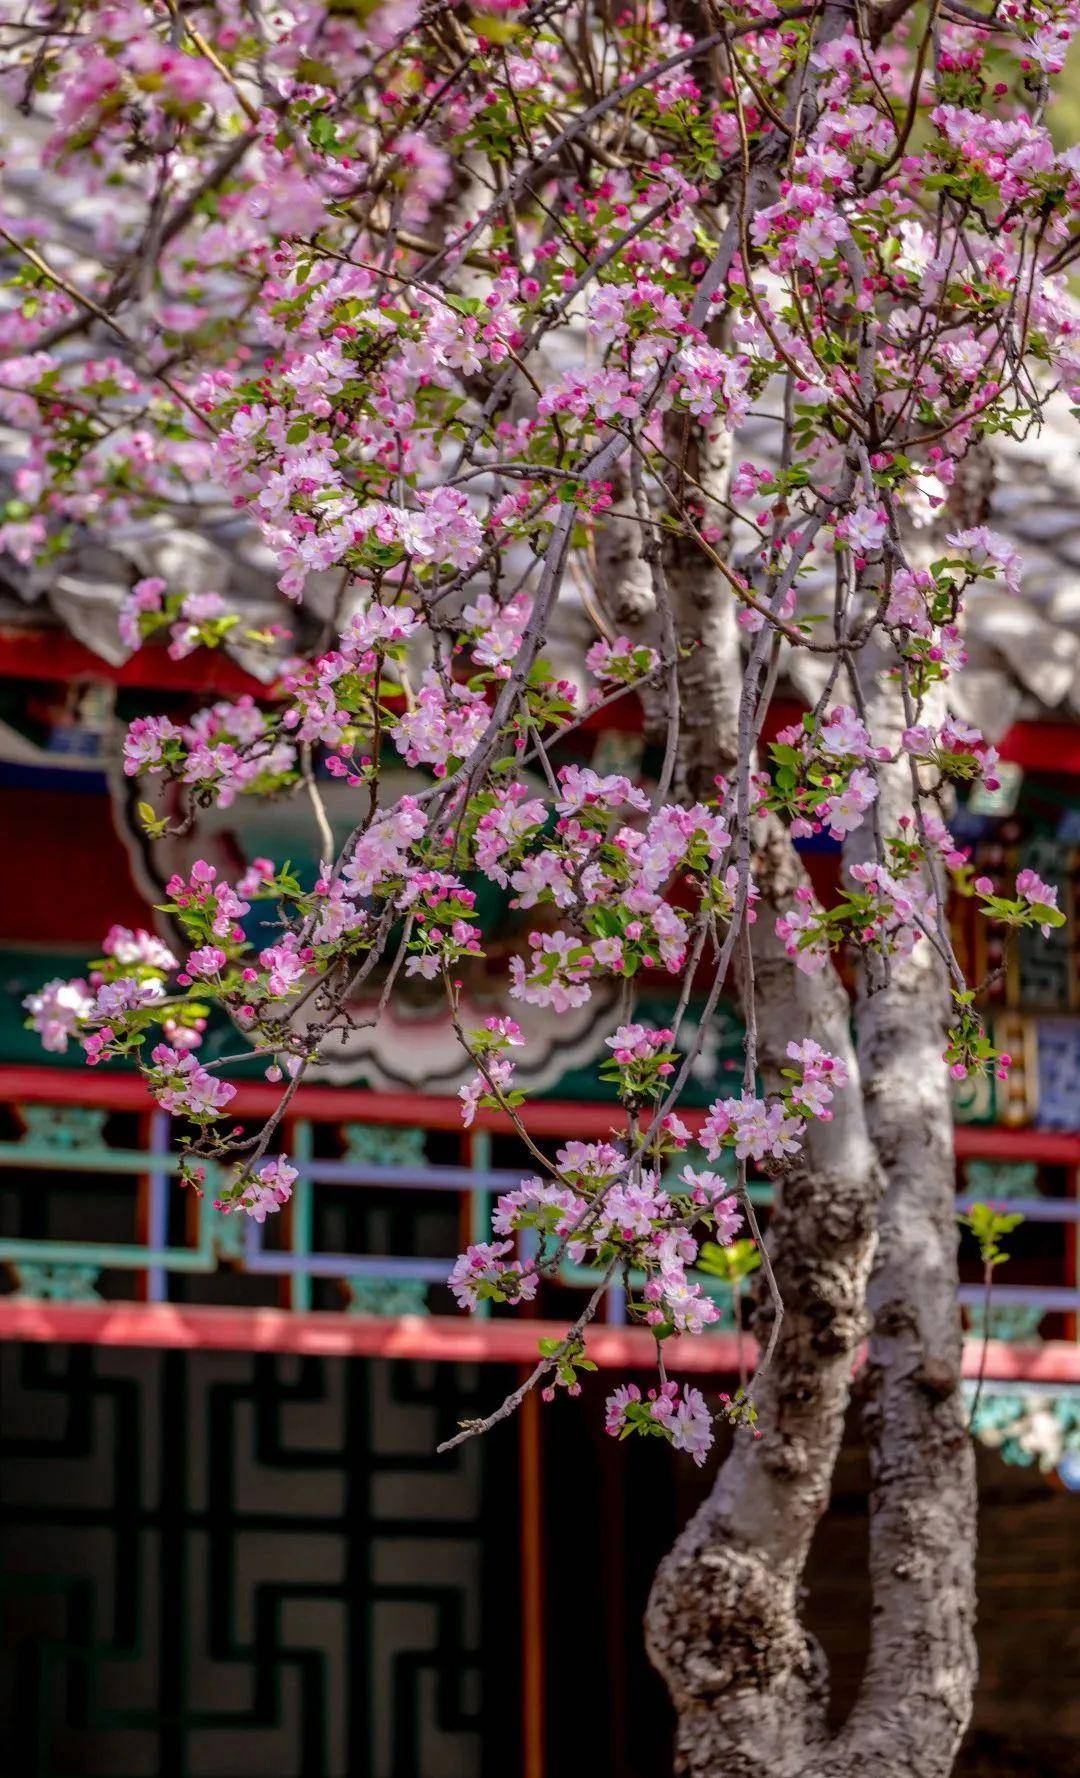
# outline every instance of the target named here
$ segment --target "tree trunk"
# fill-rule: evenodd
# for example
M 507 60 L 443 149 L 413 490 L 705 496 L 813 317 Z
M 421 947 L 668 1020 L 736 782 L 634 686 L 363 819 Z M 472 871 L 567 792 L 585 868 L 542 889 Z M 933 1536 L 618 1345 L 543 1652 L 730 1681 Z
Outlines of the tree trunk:
M 826 1677 L 823 1660 L 799 1620 L 798 1595 L 811 1537 L 828 1500 L 864 1319 L 879 1174 L 865 1130 L 845 994 L 832 971 L 813 977 L 795 975 L 773 932 L 774 921 L 804 876 L 785 835 L 772 828 L 756 876 L 763 893 L 753 937 L 762 1064 L 767 1074 L 778 1066 L 789 1038 L 809 1032 L 848 1063 L 853 1083 L 837 1094 L 834 1121 L 815 1125 L 803 1153 L 778 1187 L 768 1244 L 785 1312 L 774 1360 L 756 1392 L 761 1438 L 740 1432 L 712 1492 L 658 1570 L 646 1619 L 649 1653 L 668 1683 L 678 1715 L 676 1770 L 700 1778 L 747 1778 L 768 1772 L 777 1778 L 806 1773 L 825 1740 Z M 768 1311 L 759 1304 L 758 1326 Z
M 870 1573 L 874 1606 L 869 1664 L 856 1706 L 840 1738 L 838 1752 L 848 1755 L 828 1771 L 908 1775 L 912 1778 L 945 1778 L 969 1719 L 976 1669 L 974 1563 L 977 1506 L 973 1455 L 961 1385 L 962 1338 L 957 1298 L 957 1234 L 951 1096 L 942 1056 L 949 1019 L 947 967 L 927 939 L 907 959 L 892 965 L 886 986 L 858 998 L 857 1029 L 866 1122 L 887 1182 L 879 1219 L 879 1246 L 868 1297 L 872 1320 L 863 1420 L 872 1464 Z M 895 749 L 903 725 L 896 693 L 882 673 L 866 690 L 874 736 Z M 890 829 L 911 804 L 909 767 L 903 759 L 880 773 L 883 820 Z
M 972 1631 L 975 1510 L 973 1463 L 961 1394 L 951 1105 L 942 1053 L 948 1008 L 944 969 L 926 940 L 877 992 L 861 991 L 853 1043 L 849 999 L 831 967 L 812 977 L 793 972 L 773 934 L 775 919 L 805 876 L 780 824 L 768 823 L 754 863 L 762 897 L 752 943 L 762 1067 L 775 1070 L 789 1038 L 810 1035 L 848 1062 L 852 1084 L 838 1096 L 832 1124 L 812 1124 L 803 1153 L 779 1185 L 768 1240 L 785 1312 L 775 1357 L 757 1392 L 761 1439 L 740 1431 L 709 1496 L 658 1569 L 646 1617 L 648 1652 L 669 1686 L 677 1714 L 676 1773 L 703 1778 L 946 1778 L 968 1719 L 976 1669 Z M 824 1660 L 799 1620 L 799 1591 L 814 1526 L 826 1507 L 858 1350 L 870 1318 L 869 1360 L 860 1392 L 872 1469 L 870 1566 L 874 1606 L 869 1664 L 856 1706 L 834 1738 L 826 1730 L 827 1675 Z M 681 631 L 693 628 L 699 647 L 682 673 L 684 753 L 692 792 L 732 758 L 728 688 L 740 681 L 731 595 L 699 572 L 695 588 L 678 601 Z M 870 691 L 875 736 L 902 725 L 897 694 L 884 676 Z M 886 769 L 883 793 L 892 821 L 910 803 L 910 784 L 898 767 Z

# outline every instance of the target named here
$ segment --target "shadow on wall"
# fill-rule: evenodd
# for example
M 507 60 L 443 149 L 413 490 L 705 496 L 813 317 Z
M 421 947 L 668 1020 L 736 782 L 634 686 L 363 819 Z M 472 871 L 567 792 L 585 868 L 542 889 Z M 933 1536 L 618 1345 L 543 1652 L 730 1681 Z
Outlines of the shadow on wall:
M 1031 1736 L 1023 1738 L 983 1731 L 970 1734 L 956 1769 L 955 1778 L 1076 1778 L 1080 1771 L 1080 1756 L 1075 1743 L 1056 1737 Z
M 1080 1778 L 1080 1498 L 1037 1470 L 1007 1465 L 996 1452 L 978 1449 L 980 1516 L 978 1637 L 980 1672 L 973 1722 L 955 1769 L 954 1778 Z M 839 1462 L 832 1505 L 817 1534 L 809 1566 L 810 1600 L 806 1618 L 829 1654 L 836 1714 L 842 1716 L 855 1695 L 864 1662 L 869 1593 L 865 1583 L 867 1527 L 865 1454 L 849 1443 Z
M 548 1625 L 572 1625 L 605 1664 L 610 1711 L 595 1734 L 573 1704 L 550 1687 L 548 1746 L 574 1746 L 595 1778 L 663 1778 L 671 1772 L 671 1708 L 641 1649 L 641 1619 L 654 1563 L 709 1488 L 712 1469 L 702 1474 L 658 1445 L 631 1448 L 589 1436 L 600 1403 L 589 1399 L 545 1421 L 547 1549 L 572 1548 L 575 1534 L 589 1561 L 548 1564 Z M 973 1722 L 952 1778 L 1080 1778 L 1080 1497 L 1036 1470 L 1008 1466 L 998 1454 L 980 1448 L 979 1640 L 981 1671 Z M 831 1509 L 819 1526 L 808 1568 L 806 1622 L 828 1653 L 835 1721 L 841 1722 L 854 1700 L 865 1664 L 870 1603 L 866 1572 L 868 1465 L 852 1424 L 838 1467 Z M 582 1543 L 583 1519 L 594 1525 L 591 1502 L 603 1501 L 593 1537 Z M 574 1489 L 561 1492 L 555 1478 L 574 1474 Z

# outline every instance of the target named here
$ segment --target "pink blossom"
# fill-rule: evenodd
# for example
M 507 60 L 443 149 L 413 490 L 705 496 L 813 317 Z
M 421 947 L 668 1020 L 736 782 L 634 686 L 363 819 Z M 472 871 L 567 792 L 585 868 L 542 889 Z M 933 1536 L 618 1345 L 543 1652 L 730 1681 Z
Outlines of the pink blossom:
M 948 536 L 947 541 L 952 547 L 958 549 L 975 564 L 978 571 L 993 578 L 999 574 L 1010 591 L 1018 593 L 1021 589 L 1022 559 L 1017 549 L 1007 538 L 985 526 L 976 526 Z
M 259 961 L 263 968 L 268 971 L 266 988 L 270 994 L 277 998 L 285 997 L 292 993 L 303 979 L 307 966 L 307 961 L 295 936 L 287 933 L 278 944 L 265 948 L 260 952 Z
M 521 1267 L 507 1261 L 505 1256 L 513 1252 L 513 1241 L 471 1244 L 457 1260 L 447 1281 L 461 1307 L 475 1309 L 481 1301 L 492 1298 L 514 1304 L 534 1298 L 539 1280 L 527 1260 Z
M 886 515 L 881 508 L 860 504 L 836 526 L 837 538 L 842 538 L 854 552 L 867 555 L 880 547 L 886 535 L 887 523 Z
M 40 989 L 26 996 L 22 1003 L 30 1015 L 29 1023 L 40 1037 L 44 1049 L 53 1053 L 66 1053 L 69 1041 L 94 1010 L 94 999 L 81 979 L 66 981 L 61 978 L 53 978 Z
M 1036 872 L 1028 867 L 1017 873 L 1016 884 L 1017 896 L 1035 909 L 1047 908 L 1057 910 L 1058 906 L 1058 889 L 1040 879 Z M 1053 927 L 1049 924 L 1041 924 L 1040 929 L 1043 937 L 1049 937 Z
M 841 838 L 854 831 L 861 825 L 864 816 L 878 795 L 878 786 L 871 774 L 862 768 L 855 768 L 843 790 L 836 795 L 827 797 L 819 807 L 820 818 L 828 827 L 833 838 Z
M 293 1184 L 298 1176 L 298 1170 L 283 1157 L 272 1157 L 260 1165 L 254 1178 L 248 1182 L 235 1207 L 261 1225 L 268 1214 L 276 1214 L 291 1197 Z

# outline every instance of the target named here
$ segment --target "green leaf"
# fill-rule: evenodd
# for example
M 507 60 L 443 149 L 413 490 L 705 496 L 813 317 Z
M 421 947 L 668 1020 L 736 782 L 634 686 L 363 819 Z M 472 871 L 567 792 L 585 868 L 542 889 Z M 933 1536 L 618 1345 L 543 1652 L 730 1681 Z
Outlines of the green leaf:
M 1039 903 L 1031 903 L 1030 905 L 1038 923 L 1056 928 L 1063 926 L 1066 922 L 1066 914 L 1058 908 Z
M 161 838 L 165 833 L 168 826 L 168 818 L 159 818 L 152 806 L 145 802 L 138 802 L 137 810 L 142 827 L 150 838 Z

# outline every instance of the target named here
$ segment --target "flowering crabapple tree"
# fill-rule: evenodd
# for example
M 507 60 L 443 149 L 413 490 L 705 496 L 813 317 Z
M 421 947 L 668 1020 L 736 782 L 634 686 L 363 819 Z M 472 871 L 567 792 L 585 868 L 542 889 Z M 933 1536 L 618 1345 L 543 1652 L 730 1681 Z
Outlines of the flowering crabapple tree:
M 278 1136 L 290 1098 L 352 1022 L 365 983 L 380 1018 L 410 975 L 440 990 L 467 1069 L 460 1113 L 506 1112 L 535 1165 L 451 1274 L 460 1305 L 527 1303 L 566 1256 L 595 1270 L 585 1307 L 514 1395 L 449 1442 L 484 1434 L 531 1390 L 578 1392 L 587 1326 L 608 1283 L 627 1280 L 631 1317 L 656 1335 L 657 1381 L 614 1388 L 605 1421 L 614 1436 L 660 1438 L 703 1463 L 720 1415 L 736 1428 L 711 1494 L 655 1576 L 646 1636 L 677 1710 L 678 1770 L 705 1778 L 928 1778 L 950 1771 L 973 1692 L 974 1473 L 961 1396 L 949 1078 L 1010 1066 L 993 1047 L 949 939 L 949 887 L 1011 931 L 1060 923 L 1055 892 L 1033 875 L 975 880 L 947 825 L 958 785 L 995 782 L 995 748 L 958 715 L 966 610 L 990 586 L 1018 591 L 1021 563 L 984 521 L 993 435 L 1030 436 L 1052 398 L 1080 387 L 1076 312 L 1067 292 L 1080 159 L 1055 147 L 1045 113 L 1080 8 L 1070 0 L 420 0 L 7 0 L 1 38 L 6 147 L 0 397 L 13 468 L 0 545 L 42 573 L 89 539 L 168 519 L 197 534 L 240 516 L 273 565 L 284 621 L 252 634 L 225 596 L 152 575 L 132 583 L 120 622 L 129 648 L 165 642 L 175 658 L 237 643 L 265 651 L 268 695 L 133 720 L 122 745 L 151 832 L 198 830 L 199 812 L 241 797 L 306 799 L 323 862 L 313 885 L 268 858 L 228 882 L 206 861 L 172 878 L 166 912 L 184 947 L 114 927 L 83 980 L 51 983 L 27 1004 L 46 1047 L 137 1063 L 156 1102 L 178 1120 L 189 1186 L 224 1168 L 218 1209 L 262 1221 L 288 1200 L 295 1172 Z M 829 1489 L 858 1350 L 870 1336 L 859 1401 L 871 1462 L 872 1642 L 860 1697 L 840 1729 L 827 1728 L 828 1673 L 798 1614 L 802 1568 Z M 514 1072 L 521 1005 L 566 1011 L 617 984 L 602 1073 L 619 1091 L 609 1141 L 540 1149 Z M 745 1185 L 749 1165 L 776 1183 L 755 1314 L 757 1375 L 726 1405 L 667 1374 L 668 1338 L 698 1335 L 718 1315 L 695 1260 L 757 1230 Z M 742 1087 L 708 1109 L 695 1163 L 680 1100 L 721 995 L 739 995 L 747 1030 Z M 503 1010 L 474 1030 L 462 1016 L 464 986 L 486 957 L 475 884 L 499 884 L 532 928 L 504 983 Z M 567 762 L 564 744 L 593 710 L 636 697 L 660 765 L 647 782 Z M 276 1110 L 254 1135 L 230 1119 L 234 1087 L 199 1044 L 215 1008 L 282 1089 Z M 581 689 L 547 664 L 561 603 L 583 604 L 596 628 Z M 812 663 L 821 690 L 801 719 L 768 741 L 775 690 L 798 658 Z M 838 888 L 820 899 L 796 843 L 822 833 L 843 851 Z M 670 1029 L 635 1016 L 641 975 L 662 970 L 676 989 Z M 320 783 L 349 793 L 352 831 L 334 846 Z M 296 640 L 316 587 L 333 612 L 310 648 Z M 275 940 L 258 949 L 243 925 L 255 903 L 270 903 Z M 764 456 L 739 443 L 749 418 L 767 423 Z

